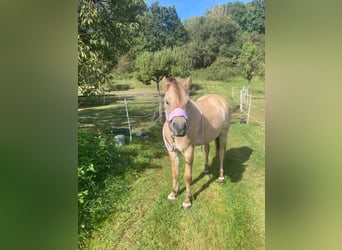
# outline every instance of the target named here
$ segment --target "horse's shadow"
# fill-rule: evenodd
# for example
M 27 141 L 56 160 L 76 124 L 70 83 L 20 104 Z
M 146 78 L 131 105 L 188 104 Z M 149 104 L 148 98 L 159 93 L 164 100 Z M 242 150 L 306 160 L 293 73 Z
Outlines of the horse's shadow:
M 223 162 L 224 168 L 225 181 L 237 182 L 241 181 L 246 166 L 245 164 L 249 159 L 253 151 L 252 149 L 246 146 L 236 148 L 232 148 L 225 152 L 224 163 Z M 196 199 L 196 197 L 210 186 L 210 184 L 218 179 L 219 171 L 219 161 L 217 156 L 215 156 L 212 161 L 209 168 L 210 174 L 209 172 L 210 179 L 206 183 L 202 185 L 202 187 L 193 194 L 193 198 Z M 191 185 L 194 185 L 196 183 L 206 175 L 202 171 L 201 174 L 194 179 L 192 181 Z M 185 191 L 185 187 L 179 192 L 181 193 Z

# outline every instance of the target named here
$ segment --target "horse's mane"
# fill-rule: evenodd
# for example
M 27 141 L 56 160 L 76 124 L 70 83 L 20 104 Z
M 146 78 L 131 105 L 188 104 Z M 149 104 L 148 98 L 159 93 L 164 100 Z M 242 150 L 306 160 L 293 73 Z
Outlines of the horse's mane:
M 169 82 L 172 83 L 177 84 L 178 83 L 178 79 L 176 77 L 175 77 L 168 78 Z

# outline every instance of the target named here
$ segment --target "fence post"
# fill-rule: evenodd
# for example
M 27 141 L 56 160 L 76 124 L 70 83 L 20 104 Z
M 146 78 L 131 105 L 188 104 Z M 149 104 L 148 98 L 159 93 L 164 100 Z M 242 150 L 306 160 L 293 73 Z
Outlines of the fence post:
M 242 88 L 240 91 L 240 111 L 242 114 L 243 110 L 243 100 L 242 102 L 243 98 L 242 96 L 244 96 L 242 94 L 243 90 Z
M 248 106 L 247 121 L 247 125 L 249 123 L 251 108 L 251 106 L 252 94 L 249 94 L 249 101 Z
M 126 113 L 128 124 L 129 131 L 130 137 L 130 142 L 132 142 L 132 136 L 130 122 L 128 110 L 128 107 L 126 97 L 125 99 L 125 103 Z

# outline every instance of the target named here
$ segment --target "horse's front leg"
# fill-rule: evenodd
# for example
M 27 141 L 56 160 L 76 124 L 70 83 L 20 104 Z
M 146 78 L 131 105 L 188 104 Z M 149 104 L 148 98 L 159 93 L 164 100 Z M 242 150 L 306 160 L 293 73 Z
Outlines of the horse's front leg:
M 176 151 L 172 151 L 174 152 L 169 152 L 169 156 L 171 164 L 172 173 L 173 183 L 173 188 L 172 192 L 168 195 L 168 200 L 175 200 L 176 196 L 177 195 L 179 186 L 178 181 L 179 163 L 179 153 Z
M 194 147 L 190 146 L 184 153 L 185 161 L 185 173 L 184 177 L 186 188 L 185 200 L 184 201 L 182 205 L 183 205 L 183 208 L 187 208 L 191 207 L 192 203 L 192 197 L 190 187 L 191 187 L 192 175 L 192 167 L 194 156 Z

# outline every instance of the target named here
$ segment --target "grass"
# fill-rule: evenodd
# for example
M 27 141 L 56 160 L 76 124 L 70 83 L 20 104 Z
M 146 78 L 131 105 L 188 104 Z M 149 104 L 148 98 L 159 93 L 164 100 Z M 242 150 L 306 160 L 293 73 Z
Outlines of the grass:
M 88 243 L 87 249 L 265 249 L 265 223 L 264 219 L 265 201 L 264 129 L 263 125 L 252 121 L 247 125 L 240 124 L 238 119 L 233 119 L 229 135 L 224 165 L 226 179 L 224 183 L 217 183 L 218 169 L 213 142 L 210 151 L 211 167 L 210 175 L 203 175 L 204 159 L 200 151 L 200 146 L 196 148 L 193 169 L 192 193 L 194 197 L 193 208 L 186 210 L 182 209 L 181 205 L 184 198 L 184 183 L 183 179 L 184 163 L 182 158 L 180 166 L 180 185 L 181 193 L 174 202 L 169 202 L 166 198 L 172 187 L 171 171 L 167 152 L 163 147 L 161 136 L 161 126 L 157 124 L 150 125 L 150 121 L 137 122 L 135 129 L 141 129 L 150 134 L 149 138 L 134 138 L 129 147 L 137 148 L 141 157 L 154 155 L 150 162 L 151 167 L 145 167 L 133 175 L 127 192 L 124 192 L 120 199 L 109 201 L 115 204 L 116 210 L 111 214 L 93 231 Z M 233 83 L 194 81 L 195 89 L 192 93 L 193 100 L 206 93 L 218 93 L 227 98 L 234 108 L 239 102 L 231 98 L 230 86 L 240 87 L 244 84 L 240 82 Z M 100 131 L 105 131 L 106 127 L 111 125 L 110 118 L 105 123 L 101 118 L 117 111 L 117 103 L 110 105 L 85 109 L 79 112 L 80 123 L 93 123 Z M 251 82 L 255 92 L 263 93 L 263 82 Z M 253 113 L 260 122 L 264 123 L 264 112 L 260 111 Z M 132 110 L 144 112 L 143 106 L 133 104 Z M 264 100 L 260 99 L 254 104 L 258 107 L 264 107 Z M 150 86 L 150 92 L 154 91 L 155 86 Z M 140 92 L 136 88 L 133 92 Z

